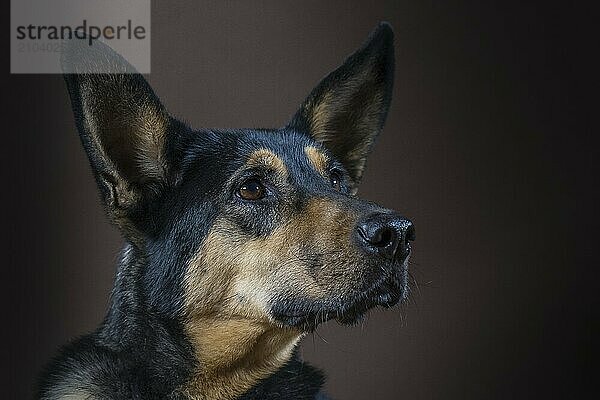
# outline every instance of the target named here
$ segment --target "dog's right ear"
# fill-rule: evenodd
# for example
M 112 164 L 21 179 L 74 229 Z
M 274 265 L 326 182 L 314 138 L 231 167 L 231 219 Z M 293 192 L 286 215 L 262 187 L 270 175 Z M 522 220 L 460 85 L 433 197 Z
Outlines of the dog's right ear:
M 145 211 L 172 177 L 169 159 L 170 133 L 173 121 L 142 75 L 138 74 L 129 63 L 107 46 L 99 42 L 90 47 L 83 41 L 73 41 L 66 44 L 61 60 L 78 131 L 91 165 L 109 216 L 128 236 L 140 234 L 141 227 L 148 219 Z

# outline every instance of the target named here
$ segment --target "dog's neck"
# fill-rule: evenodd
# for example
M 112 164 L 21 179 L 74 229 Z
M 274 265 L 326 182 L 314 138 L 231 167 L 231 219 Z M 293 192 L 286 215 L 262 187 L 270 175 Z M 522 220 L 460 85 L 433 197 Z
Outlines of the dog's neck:
M 291 358 L 295 347 L 302 335 L 298 330 L 274 327 L 266 322 L 237 318 L 232 319 L 216 316 L 199 317 L 187 324 L 186 333 L 192 342 L 198 362 L 198 367 L 193 377 L 183 390 L 190 399 L 234 399 L 246 392 L 261 380 L 276 372 Z
M 141 352 L 141 342 L 144 352 L 153 351 L 147 347 L 156 347 L 168 340 L 171 347 L 180 349 L 181 359 L 173 357 L 163 360 L 165 368 L 173 370 L 169 385 L 174 385 L 173 390 L 183 393 L 188 399 L 236 399 L 252 388 L 260 381 L 276 372 L 291 359 L 295 348 L 302 335 L 299 330 L 276 327 L 268 322 L 242 318 L 233 318 L 228 315 L 214 315 L 189 318 L 183 323 L 161 318 L 156 313 L 150 312 L 143 306 L 143 296 L 140 292 L 140 271 L 145 267 L 143 254 L 134 247 L 126 245 L 118 270 L 108 314 L 98 332 L 101 342 L 117 351 L 135 348 Z M 159 329 L 164 336 L 157 338 L 146 337 L 149 332 L 156 333 Z M 157 349 L 156 357 L 164 355 L 165 349 Z

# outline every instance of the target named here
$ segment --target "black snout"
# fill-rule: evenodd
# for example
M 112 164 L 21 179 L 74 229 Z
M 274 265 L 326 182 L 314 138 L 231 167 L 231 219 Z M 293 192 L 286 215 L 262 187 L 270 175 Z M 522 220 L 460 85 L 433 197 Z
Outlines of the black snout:
M 404 259 L 408 255 L 409 247 L 408 242 L 415 240 L 415 232 L 414 227 L 411 221 L 405 218 L 393 214 L 377 213 L 363 219 L 357 225 L 357 230 L 360 244 L 369 252 L 373 252 L 389 259 L 398 258 Z

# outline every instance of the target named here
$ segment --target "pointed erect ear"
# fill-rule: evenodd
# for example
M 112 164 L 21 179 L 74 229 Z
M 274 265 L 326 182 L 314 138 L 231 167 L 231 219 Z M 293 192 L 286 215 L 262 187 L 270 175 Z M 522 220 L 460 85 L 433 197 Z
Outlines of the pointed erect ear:
M 97 41 L 91 47 L 84 41 L 73 41 L 66 44 L 61 60 L 78 130 L 98 184 L 109 215 L 126 233 L 139 233 L 139 227 L 144 217 L 143 210 L 167 181 L 171 172 L 167 155 L 169 134 L 173 121 L 142 75 L 136 73 L 133 67 L 111 49 Z
M 366 163 L 366 158 L 378 134 L 383 127 L 391 99 L 394 71 L 393 33 L 389 23 L 380 23 L 378 27 L 372 32 L 365 45 L 349 57 L 345 63 L 325 77 L 306 99 L 287 127 L 308 134 L 317 141 L 323 144 L 347 169 L 356 186 L 359 182 Z

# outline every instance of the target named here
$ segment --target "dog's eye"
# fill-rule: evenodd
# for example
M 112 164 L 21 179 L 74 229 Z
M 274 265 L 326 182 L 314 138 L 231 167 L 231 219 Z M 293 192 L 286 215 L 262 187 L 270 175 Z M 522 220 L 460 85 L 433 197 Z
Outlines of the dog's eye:
M 337 191 L 341 191 L 341 174 L 337 171 L 332 171 L 330 175 L 330 182 L 332 187 Z
M 265 195 L 266 191 L 264 187 L 261 182 L 256 179 L 248 179 L 242 184 L 238 190 L 238 194 L 242 199 L 247 200 L 257 200 L 262 199 Z

